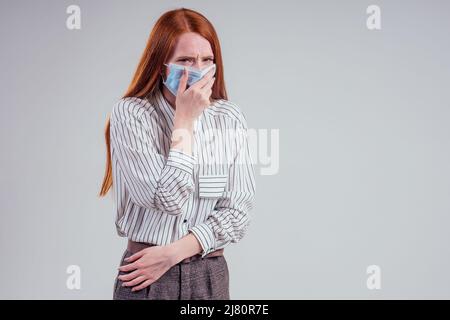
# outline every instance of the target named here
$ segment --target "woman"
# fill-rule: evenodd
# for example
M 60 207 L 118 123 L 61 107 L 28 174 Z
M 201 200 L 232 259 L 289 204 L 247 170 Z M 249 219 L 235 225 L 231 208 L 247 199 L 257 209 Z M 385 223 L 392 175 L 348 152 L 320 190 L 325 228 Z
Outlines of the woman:
M 112 185 L 115 198 L 117 235 L 128 238 L 128 245 L 123 255 L 114 287 L 113 299 L 229 299 L 229 270 L 223 251 L 228 244 L 237 242 L 244 236 L 250 221 L 249 212 L 253 206 L 255 191 L 255 180 L 247 137 L 247 122 L 241 110 L 227 99 L 220 46 L 216 33 L 211 23 L 201 13 L 183 8 L 167 12 L 158 19 L 152 31 L 128 91 L 113 108 L 106 127 L 107 167 L 100 195 L 104 196 Z

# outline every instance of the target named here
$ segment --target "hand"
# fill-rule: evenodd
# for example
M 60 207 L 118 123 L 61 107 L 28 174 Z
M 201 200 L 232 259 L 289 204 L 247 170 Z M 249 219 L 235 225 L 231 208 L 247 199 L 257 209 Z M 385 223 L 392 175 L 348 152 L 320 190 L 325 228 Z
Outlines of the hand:
M 212 89 L 215 79 L 213 76 L 214 72 L 214 68 L 209 71 L 204 77 L 187 89 L 186 88 L 188 76 L 188 70 L 185 68 L 179 84 L 178 90 L 175 103 L 176 105 L 175 118 L 181 119 L 181 122 L 190 122 L 196 119 L 206 107 L 210 106 L 210 97 L 212 93 Z
M 148 286 L 157 280 L 174 265 L 173 258 L 169 247 L 165 246 L 151 246 L 140 251 L 125 259 L 126 261 L 131 263 L 119 267 L 119 270 L 125 272 L 130 272 L 117 277 L 123 282 L 122 286 L 133 286 L 132 291 L 138 291 Z

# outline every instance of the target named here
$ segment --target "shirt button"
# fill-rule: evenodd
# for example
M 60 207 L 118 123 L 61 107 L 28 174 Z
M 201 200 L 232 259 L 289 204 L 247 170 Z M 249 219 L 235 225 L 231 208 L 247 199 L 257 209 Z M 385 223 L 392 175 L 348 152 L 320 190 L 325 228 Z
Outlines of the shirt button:
M 186 223 L 187 223 L 187 219 L 184 219 L 183 222 Z

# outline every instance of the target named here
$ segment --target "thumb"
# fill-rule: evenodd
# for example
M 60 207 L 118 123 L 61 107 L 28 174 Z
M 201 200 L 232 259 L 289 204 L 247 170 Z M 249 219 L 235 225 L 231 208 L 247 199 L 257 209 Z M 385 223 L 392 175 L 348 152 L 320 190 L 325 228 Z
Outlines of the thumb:
M 185 67 L 183 71 L 183 74 L 181 78 L 180 79 L 179 86 L 177 91 L 177 95 L 183 93 L 186 89 L 187 82 L 188 78 L 188 71 L 186 67 Z

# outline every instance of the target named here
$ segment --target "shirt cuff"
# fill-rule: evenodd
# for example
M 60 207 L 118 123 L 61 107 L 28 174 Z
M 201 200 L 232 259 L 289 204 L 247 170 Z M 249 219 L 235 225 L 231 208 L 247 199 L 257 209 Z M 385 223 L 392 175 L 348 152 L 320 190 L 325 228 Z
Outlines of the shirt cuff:
M 192 155 L 187 154 L 180 150 L 172 148 L 173 149 L 170 149 L 166 164 L 167 165 L 177 168 L 186 172 L 189 174 L 193 174 L 193 171 L 196 160 L 196 158 Z
M 212 229 L 208 224 L 204 223 L 194 226 L 189 229 L 188 230 L 193 233 L 200 243 L 202 248 L 201 256 L 203 258 L 208 254 L 214 251 L 215 251 L 215 239 L 214 234 Z

